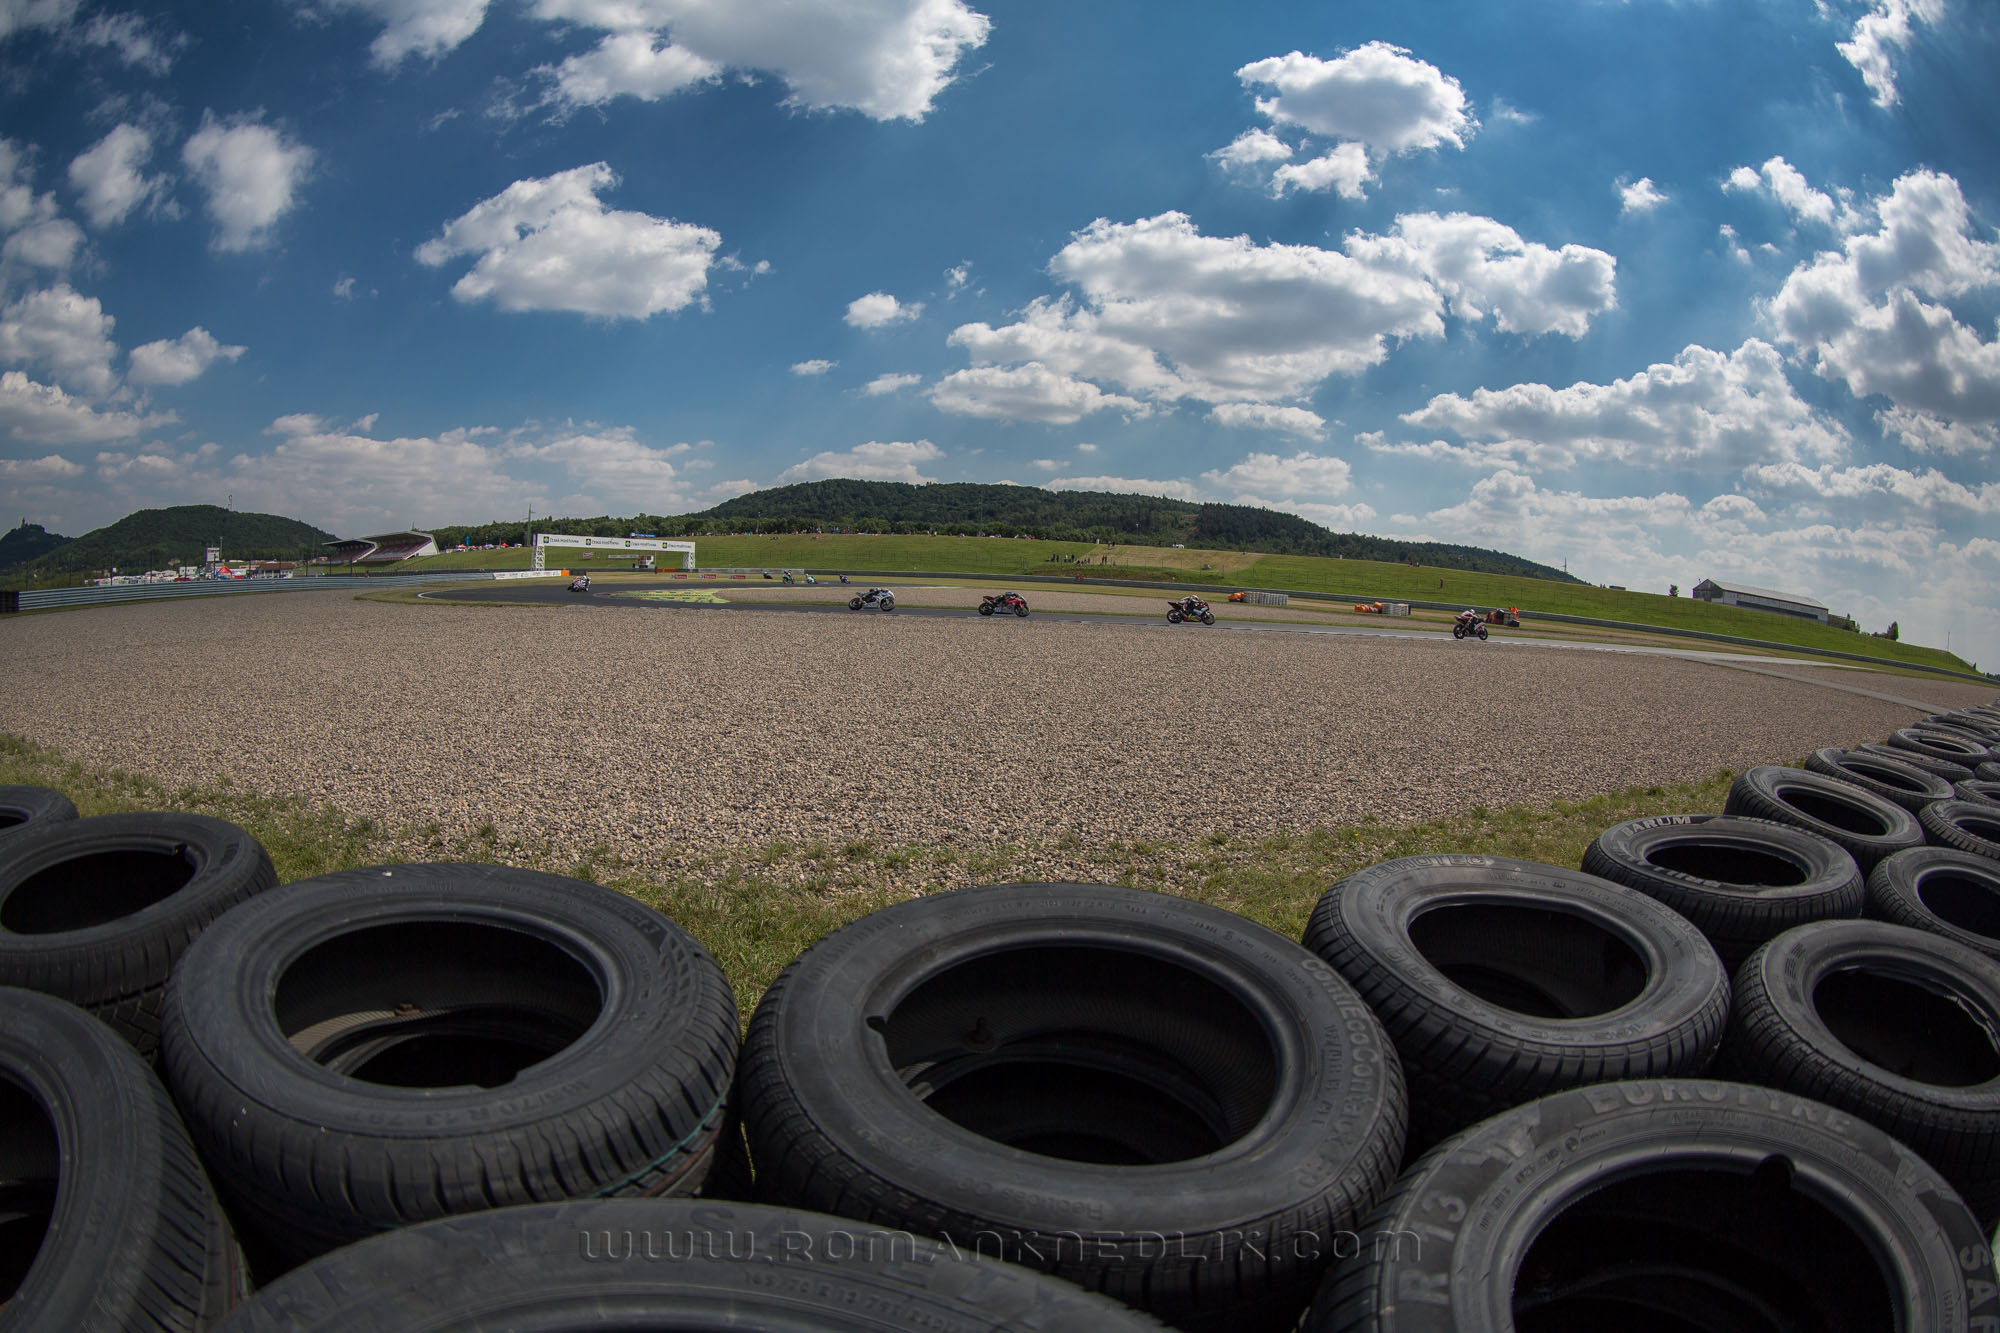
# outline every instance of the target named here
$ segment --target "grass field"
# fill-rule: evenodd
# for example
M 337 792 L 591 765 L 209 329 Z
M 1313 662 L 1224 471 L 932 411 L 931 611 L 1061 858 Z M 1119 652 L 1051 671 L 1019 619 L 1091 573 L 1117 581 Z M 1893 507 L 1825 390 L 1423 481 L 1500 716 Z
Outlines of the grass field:
M 1215 587 L 1284 589 L 1352 598 L 1462 603 L 1482 607 L 1519 607 L 1523 612 L 1580 616 L 1789 644 L 1953 671 L 1971 671 L 1971 665 L 1943 650 L 1855 633 L 1805 620 L 1667 595 L 1393 563 L 1120 545 L 1110 546 L 1017 539 L 848 534 L 697 538 L 697 557 L 703 567 L 751 567 L 954 572 L 1003 575 L 1075 575 L 1172 581 Z M 526 568 L 529 551 L 517 549 L 447 553 L 398 567 L 405 571 Z M 580 550 L 551 552 L 565 566 L 582 569 L 620 569 L 631 564 L 625 553 L 602 553 L 584 561 Z
M 869 840 L 780 842 L 716 851 L 692 873 L 668 880 L 640 878 L 602 855 L 564 861 L 535 846 L 502 842 L 488 826 L 466 838 L 449 841 L 432 826 L 388 827 L 301 799 L 265 797 L 226 781 L 174 789 L 138 775 L 86 767 L 17 737 L 0 734 L 0 783 L 44 786 L 63 791 L 85 816 L 136 810 L 176 810 L 210 815 L 242 826 L 268 848 L 282 883 L 359 866 L 419 862 L 499 863 L 569 875 L 617 888 L 659 910 L 698 938 L 725 967 L 745 1019 L 776 973 L 806 947 L 840 925 L 925 889 L 1049 877 L 1042 869 L 1055 857 L 1068 878 L 1153 889 L 1223 907 L 1297 939 L 1320 896 L 1339 879 L 1383 860 L 1441 852 L 1478 852 L 1574 867 L 1597 832 L 1623 821 L 1658 814 L 1720 812 L 1732 774 L 1722 772 L 1705 782 L 1647 787 L 1547 807 L 1471 808 L 1455 819 L 1394 826 L 1373 820 L 1279 836 L 1234 839 L 1218 833 L 1184 843 L 1117 841 L 1088 849 L 1069 842 L 1008 841 L 971 851 L 947 846 L 882 845 Z

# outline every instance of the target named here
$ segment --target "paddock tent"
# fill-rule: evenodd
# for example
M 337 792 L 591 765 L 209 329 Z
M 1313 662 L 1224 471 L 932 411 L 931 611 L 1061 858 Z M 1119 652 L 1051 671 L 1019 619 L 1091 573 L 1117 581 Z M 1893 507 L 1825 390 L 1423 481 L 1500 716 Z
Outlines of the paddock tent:
M 1827 622 L 1829 618 L 1828 607 L 1807 597 L 1733 582 L 1705 579 L 1694 587 L 1691 596 L 1706 601 Z
M 410 531 L 384 534 L 354 539 L 345 539 L 325 544 L 333 561 L 339 563 L 392 563 L 411 558 L 438 554 L 434 535 L 422 532 Z

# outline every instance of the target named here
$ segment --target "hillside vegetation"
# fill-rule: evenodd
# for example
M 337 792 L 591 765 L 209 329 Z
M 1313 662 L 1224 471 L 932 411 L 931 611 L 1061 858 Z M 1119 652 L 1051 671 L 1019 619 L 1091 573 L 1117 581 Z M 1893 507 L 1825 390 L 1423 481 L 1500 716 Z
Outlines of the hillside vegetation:
M 538 529 L 597 536 L 622 536 L 637 530 L 662 537 L 719 536 L 741 532 L 1027 537 L 1045 541 L 1196 548 L 1411 563 L 1570 582 L 1578 581 L 1562 571 L 1506 553 L 1473 547 L 1404 541 L 1333 532 L 1298 516 L 1260 507 L 1196 503 L 1158 496 L 1053 490 L 1030 486 L 960 483 L 930 484 L 829 480 L 750 492 L 696 515 L 566 518 L 537 522 Z M 434 528 L 440 546 L 523 540 L 525 523 Z
M 70 542 L 70 538 L 47 532 L 41 525 L 24 522 L 20 526 L 0 536 L 0 571 L 8 571 L 24 565 Z
M 207 504 L 140 510 L 112 524 L 43 552 L 14 572 L 32 572 L 40 583 L 72 582 L 82 576 L 112 569 L 131 573 L 183 564 L 199 564 L 207 546 L 219 545 L 226 559 L 296 559 L 313 553 L 334 535 L 297 520 L 269 514 L 239 512 Z

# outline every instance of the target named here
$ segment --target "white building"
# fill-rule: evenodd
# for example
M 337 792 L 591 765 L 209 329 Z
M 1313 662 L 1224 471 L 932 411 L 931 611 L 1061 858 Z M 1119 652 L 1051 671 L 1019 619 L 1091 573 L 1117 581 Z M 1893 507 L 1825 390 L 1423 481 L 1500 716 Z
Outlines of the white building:
M 1807 597 L 1723 580 L 1704 579 L 1693 588 L 1691 595 L 1699 600 L 1815 620 L 1826 624 L 1829 619 L 1828 607 Z

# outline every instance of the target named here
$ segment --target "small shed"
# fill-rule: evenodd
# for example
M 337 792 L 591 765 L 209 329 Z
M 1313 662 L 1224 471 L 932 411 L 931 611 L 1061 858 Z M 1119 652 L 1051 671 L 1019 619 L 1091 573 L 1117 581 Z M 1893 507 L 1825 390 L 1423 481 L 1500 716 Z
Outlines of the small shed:
M 1704 579 L 1693 588 L 1691 594 L 1694 599 L 1814 620 L 1825 624 L 1829 618 L 1829 611 L 1826 606 L 1808 597 L 1724 580 Z

